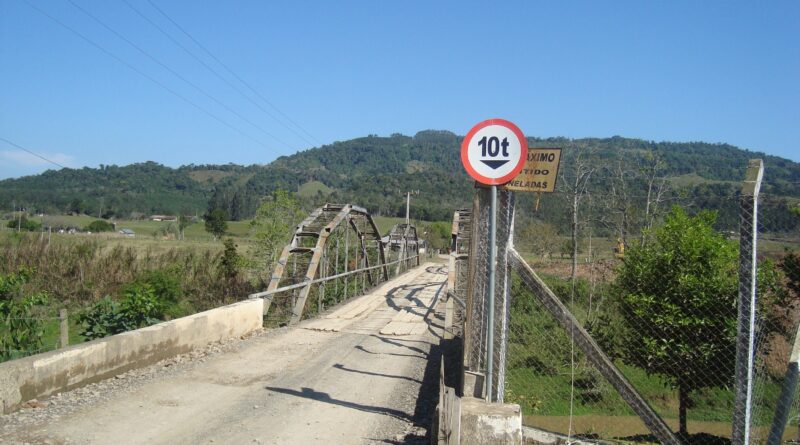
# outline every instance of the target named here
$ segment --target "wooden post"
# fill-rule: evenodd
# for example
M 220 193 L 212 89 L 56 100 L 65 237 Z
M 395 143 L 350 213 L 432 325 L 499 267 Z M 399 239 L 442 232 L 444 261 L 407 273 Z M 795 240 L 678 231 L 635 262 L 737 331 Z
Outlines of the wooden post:
M 60 334 L 59 347 L 63 348 L 67 347 L 69 343 L 68 322 L 68 313 L 66 309 L 60 309 L 59 313 L 60 329 Z

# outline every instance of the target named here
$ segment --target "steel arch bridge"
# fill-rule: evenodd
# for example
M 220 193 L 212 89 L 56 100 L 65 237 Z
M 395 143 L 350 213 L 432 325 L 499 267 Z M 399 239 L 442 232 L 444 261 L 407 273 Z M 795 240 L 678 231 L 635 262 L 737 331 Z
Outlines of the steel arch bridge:
M 416 228 L 410 224 L 398 224 L 393 227 L 387 236 L 382 237 L 372 217 L 366 209 L 352 204 L 329 204 L 314 210 L 297 226 L 290 242 L 284 248 L 275 266 L 266 291 L 254 294 L 249 298 L 265 298 L 264 315 L 275 324 L 294 324 L 305 318 L 320 313 L 324 308 L 365 292 L 370 288 L 391 278 L 419 264 L 419 242 Z

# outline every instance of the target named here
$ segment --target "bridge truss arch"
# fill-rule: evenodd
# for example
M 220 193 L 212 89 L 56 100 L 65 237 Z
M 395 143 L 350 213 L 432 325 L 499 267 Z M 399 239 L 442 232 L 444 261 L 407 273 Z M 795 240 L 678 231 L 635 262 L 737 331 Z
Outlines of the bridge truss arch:
M 387 237 L 382 237 L 374 220 L 366 209 L 352 204 L 327 204 L 312 211 L 296 228 L 291 240 L 284 248 L 275 266 L 266 291 L 254 294 L 249 298 L 265 298 L 264 315 L 272 325 L 294 324 L 305 318 L 318 314 L 326 307 L 364 293 L 370 288 L 386 281 L 412 267 L 419 264 L 417 231 L 413 225 L 402 224 L 394 226 Z

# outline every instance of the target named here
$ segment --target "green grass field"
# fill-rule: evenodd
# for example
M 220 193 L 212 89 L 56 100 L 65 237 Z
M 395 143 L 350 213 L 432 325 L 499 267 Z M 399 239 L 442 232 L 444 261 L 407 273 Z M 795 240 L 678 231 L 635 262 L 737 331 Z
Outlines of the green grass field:
M 141 220 L 107 220 L 116 224 L 117 230 L 130 229 L 134 231 L 137 239 L 157 237 L 158 233 L 170 225 L 177 226 L 176 222 Z M 87 215 L 58 215 L 30 218 L 39 223 L 44 222 L 48 224 L 73 226 L 82 229 L 92 222 L 98 219 Z M 189 225 L 185 231 L 185 240 L 190 241 L 213 241 L 213 236 L 205 231 L 204 223 L 200 221 Z M 250 220 L 242 221 L 228 221 L 228 236 L 245 237 L 249 235 L 250 229 Z M 107 233 L 103 235 L 111 235 Z
M 394 217 L 375 216 L 373 219 L 381 234 L 385 236 L 390 231 L 393 226 L 397 224 L 404 223 L 406 219 L 399 217 Z
M 140 251 L 161 252 L 174 248 L 189 247 L 212 250 L 221 249 L 221 243 L 206 231 L 202 221 L 192 224 L 185 229 L 184 240 L 177 240 L 174 235 L 164 235 L 164 231 L 169 225 L 176 226 L 176 222 L 141 220 L 115 220 L 117 232 L 90 233 L 80 232 L 74 234 L 62 233 L 51 233 L 52 239 L 62 240 L 92 239 L 104 242 L 108 248 L 118 245 L 135 248 Z M 99 218 L 85 215 L 48 215 L 30 218 L 38 223 L 75 227 L 82 229 Z M 233 237 L 241 250 L 249 247 L 252 241 L 251 236 L 250 220 L 228 222 L 227 236 Z M 374 220 L 381 234 L 386 235 L 393 226 L 404 222 L 405 218 L 377 216 Z M 431 222 L 419 221 L 415 220 L 411 222 L 418 227 L 419 236 L 422 237 Z M 136 233 L 134 237 L 123 236 L 117 231 L 128 228 Z M 3 223 L 0 227 L 0 235 L 14 232 Z M 49 236 L 46 232 L 41 236 Z
M 318 194 L 327 195 L 331 194 L 334 190 L 323 183 L 319 181 L 309 181 L 300 186 L 298 193 L 299 197 L 309 198 L 313 198 Z
M 176 225 L 176 222 L 154 221 L 148 219 L 126 220 L 121 219 L 117 220 L 104 220 L 116 224 L 117 230 L 127 228 L 135 231 L 137 237 L 149 236 L 170 224 Z M 42 217 L 37 216 L 29 218 L 39 223 L 43 223 L 61 226 L 69 226 L 82 229 L 94 221 L 100 219 L 89 215 L 46 215 Z M 228 235 L 236 237 L 246 237 L 250 231 L 250 219 L 240 221 L 228 221 Z M 186 229 L 185 234 L 187 240 L 201 240 L 214 238 L 204 230 L 204 222 L 200 221 L 191 225 Z M 382 235 L 387 234 L 393 225 L 406 222 L 403 217 L 372 216 Z M 301 193 L 312 195 L 320 191 L 327 193 L 331 190 L 316 180 L 302 185 Z M 422 229 L 435 221 L 423 221 L 412 219 L 413 224 Z M 1 225 L 0 230 L 6 229 L 5 223 Z M 445 222 L 449 224 L 450 220 Z

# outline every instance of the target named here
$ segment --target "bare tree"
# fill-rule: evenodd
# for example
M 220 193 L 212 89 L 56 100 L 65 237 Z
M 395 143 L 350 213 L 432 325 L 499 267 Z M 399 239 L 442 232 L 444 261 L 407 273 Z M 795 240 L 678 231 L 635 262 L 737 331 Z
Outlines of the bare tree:
M 614 228 L 617 235 L 624 245 L 627 245 L 628 237 L 634 224 L 636 208 L 635 205 L 635 198 L 632 193 L 633 185 L 637 179 L 638 173 L 636 169 L 625 163 L 622 159 L 618 159 L 610 171 L 609 186 L 610 184 L 610 209 Z
M 588 192 L 588 185 L 591 178 L 596 169 L 596 167 L 590 159 L 591 149 L 585 148 L 576 148 L 573 160 L 573 168 L 569 170 L 569 173 L 563 173 L 561 183 L 566 185 L 567 191 L 571 198 L 571 209 L 570 207 L 571 228 L 572 265 L 570 279 L 574 281 L 577 276 L 578 246 L 579 218 L 579 213 L 582 199 Z M 573 176 L 563 177 L 569 174 Z
M 662 158 L 652 152 L 648 152 L 634 161 L 627 160 L 621 153 L 620 158 L 605 170 L 607 178 L 607 193 L 602 205 L 603 209 L 598 214 L 599 223 L 611 229 L 626 247 L 630 238 L 638 232 L 642 246 L 646 241 L 647 233 L 657 219 L 667 195 L 669 182 L 663 175 L 665 164 Z
M 646 238 L 659 214 L 663 202 L 669 189 L 669 184 L 666 178 L 662 176 L 665 164 L 662 158 L 653 152 L 649 152 L 645 157 L 645 162 L 640 170 L 646 182 L 647 192 L 646 191 L 645 211 L 643 216 L 640 245 L 644 246 L 646 242 Z

